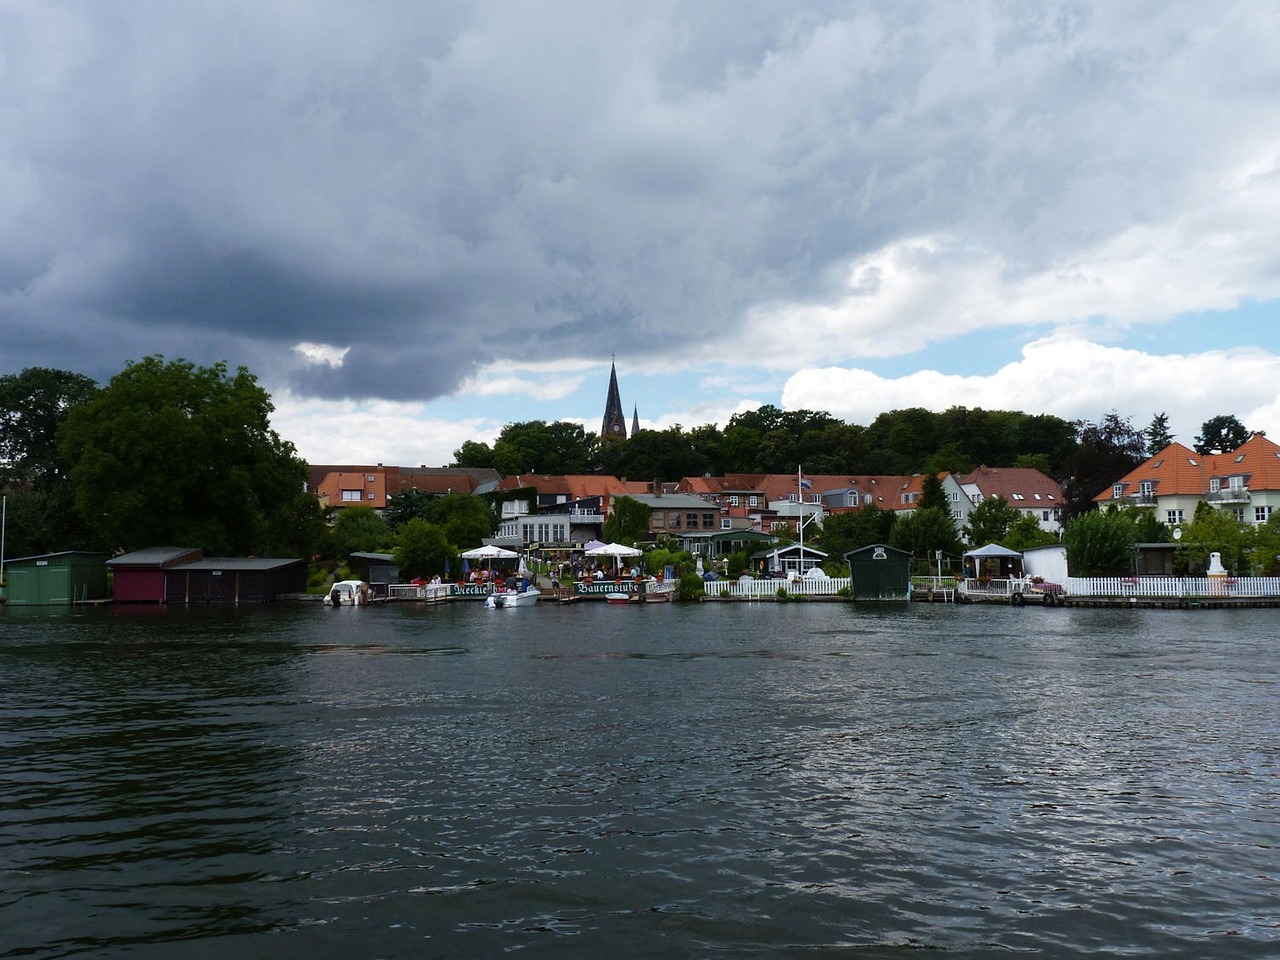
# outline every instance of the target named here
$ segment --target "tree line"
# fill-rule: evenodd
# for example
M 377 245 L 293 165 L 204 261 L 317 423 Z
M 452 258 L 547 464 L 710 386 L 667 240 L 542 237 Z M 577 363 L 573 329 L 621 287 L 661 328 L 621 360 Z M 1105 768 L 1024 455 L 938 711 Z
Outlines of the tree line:
M 156 544 L 196 544 L 212 555 L 278 555 L 344 559 L 353 549 L 385 549 L 408 537 L 425 567 L 436 567 L 496 529 L 496 505 L 476 498 L 433 498 L 411 491 L 394 499 L 385 517 L 354 507 L 341 511 L 335 524 L 304 486 L 306 467 L 293 445 L 270 428 L 271 398 L 247 369 L 152 357 L 130 363 L 104 386 L 73 372 L 37 367 L 0 378 L 0 488 L 6 492 L 8 557 L 71 549 L 129 550 Z M 764 406 L 732 416 L 726 425 L 639 431 L 623 442 L 586 433 L 581 424 L 537 420 L 506 424 L 493 445 L 469 440 L 454 452 L 454 467 L 492 467 L 502 474 L 605 474 L 645 481 L 737 473 L 790 473 L 891 475 L 964 473 L 981 465 L 1035 467 L 1064 487 L 1067 521 L 1093 509 L 1092 497 L 1170 441 L 1167 417 L 1158 413 L 1144 430 L 1113 410 L 1096 423 L 1014 411 L 956 407 L 940 412 L 911 408 L 886 412 L 865 426 L 843 422 L 824 412 Z M 824 533 L 830 553 L 876 541 L 905 546 L 920 555 L 959 546 L 946 506 L 929 503 L 933 488 L 927 482 L 924 503 L 908 518 L 870 508 L 848 517 L 829 517 Z M 984 503 L 969 521 L 977 537 L 1027 539 L 1033 531 L 1015 526 L 1015 511 Z M 1201 452 L 1235 448 L 1249 436 L 1236 417 L 1223 414 L 1206 421 L 1194 443 Z

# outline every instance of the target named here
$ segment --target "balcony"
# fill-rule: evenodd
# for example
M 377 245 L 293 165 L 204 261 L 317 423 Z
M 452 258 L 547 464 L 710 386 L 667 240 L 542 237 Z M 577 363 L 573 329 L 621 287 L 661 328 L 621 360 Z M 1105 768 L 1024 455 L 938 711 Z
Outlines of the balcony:
M 1215 505 L 1232 505 L 1247 504 L 1251 502 L 1251 493 L 1247 488 L 1243 487 L 1226 488 L 1206 493 L 1204 498 L 1206 502 Z
M 1150 507 L 1155 507 L 1157 504 L 1157 498 L 1155 494 L 1150 492 L 1136 492 L 1131 494 L 1127 494 L 1113 499 L 1117 506 Z

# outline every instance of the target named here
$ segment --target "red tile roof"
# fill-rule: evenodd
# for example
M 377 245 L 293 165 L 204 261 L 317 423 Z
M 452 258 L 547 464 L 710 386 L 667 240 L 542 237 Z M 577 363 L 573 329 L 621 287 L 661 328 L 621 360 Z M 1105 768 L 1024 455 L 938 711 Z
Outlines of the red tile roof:
M 1211 478 L 1225 481 L 1232 476 L 1244 476 L 1247 489 L 1254 491 L 1280 491 L 1280 447 L 1262 434 L 1256 434 L 1236 450 L 1226 453 L 1202 455 L 1179 443 L 1171 444 L 1117 481 L 1122 487 L 1122 496 L 1130 496 L 1138 492 L 1143 481 L 1151 482 L 1153 496 L 1182 495 L 1200 497 L 1208 492 Z M 1093 497 L 1098 503 L 1114 499 L 1114 484 Z

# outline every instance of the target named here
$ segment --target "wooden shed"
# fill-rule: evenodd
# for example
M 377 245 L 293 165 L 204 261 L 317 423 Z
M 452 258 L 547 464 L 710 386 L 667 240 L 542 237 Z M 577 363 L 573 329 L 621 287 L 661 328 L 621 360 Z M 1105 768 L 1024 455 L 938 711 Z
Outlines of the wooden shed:
M 873 544 L 845 554 L 845 559 L 850 567 L 853 600 L 881 600 L 904 601 L 910 599 L 910 569 L 912 556 L 910 552 L 880 544 Z
M 153 547 L 127 553 L 108 560 L 106 565 L 113 572 L 112 596 L 116 602 L 131 603 L 164 603 L 166 594 L 165 571 L 174 566 L 199 560 L 203 555 L 203 549 L 186 547 Z
M 165 600 L 170 603 L 259 603 L 272 601 L 285 594 L 305 592 L 307 576 L 306 562 L 302 559 L 282 558 L 204 558 L 168 568 L 165 572 Z
M 349 557 L 351 565 L 357 567 L 359 572 L 364 574 L 362 579 L 368 582 L 376 597 L 388 597 L 390 584 L 400 582 L 400 568 L 395 562 L 394 554 L 388 553 L 354 552 Z
M 77 603 L 106 600 L 108 596 L 106 561 L 109 555 L 104 552 L 80 551 L 64 551 L 6 561 L 5 566 L 7 581 L 7 603 L 12 606 L 65 605 Z

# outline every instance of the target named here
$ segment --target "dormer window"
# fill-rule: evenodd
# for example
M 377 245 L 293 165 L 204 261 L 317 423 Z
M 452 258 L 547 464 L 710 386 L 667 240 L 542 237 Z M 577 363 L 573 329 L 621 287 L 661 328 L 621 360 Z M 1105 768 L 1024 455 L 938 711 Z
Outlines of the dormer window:
M 1113 499 L 1121 499 L 1124 495 L 1124 483 L 1118 483 L 1113 486 Z
M 1141 495 L 1145 497 L 1150 497 L 1153 493 L 1153 482 L 1148 480 L 1140 482 L 1139 490 Z
M 1209 493 L 1216 493 L 1220 491 L 1221 487 L 1221 482 L 1219 478 L 1211 478 L 1209 481 Z

